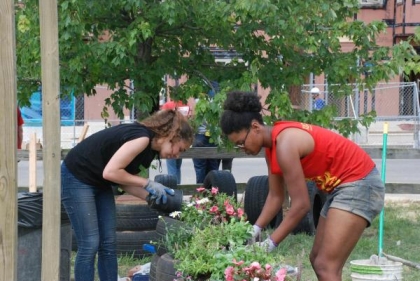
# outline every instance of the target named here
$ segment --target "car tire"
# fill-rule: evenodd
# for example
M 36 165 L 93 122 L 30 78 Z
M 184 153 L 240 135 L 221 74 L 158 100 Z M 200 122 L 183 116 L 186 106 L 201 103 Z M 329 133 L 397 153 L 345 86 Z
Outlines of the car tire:
M 299 223 L 292 232 L 294 234 L 304 233 L 310 235 L 315 235 L 319 220 L 321 211 L 326 199 L 326 194 L 319 190 L 316 186 L 314 182 L 307 182 L 307 188 L 311 204 L 310 210 Z
M 268 188 L 269 190 L 268 181 L 268 176 L 254 176 L 249 179 L 246 185 L 245 189 L 244 210 L 251 225 L 255 223 L 260 215 L 268 195 Z M 269 227 L 276 228 L 280 224 L 283 219 L 283 210 L 281 209 L 274 219 L 270 222 Z
M 160 213 L 155 210 L 150 208 L 146 202 L 147 201 L 134 201 L 137 203 L 127 204 L 116 204 L 116 231 L 131 231 L 152 230 L 156 229 L 156 227 Z
M 152 255 L 151 253 L 143 249 L 143 244 L 150 244 L 152 240 L 152 242 L 157 242 L 156 237 L 157 237 L 155 229 L 148 231 L 116 231 L 117 240 L 117 244 L 116 248 L 118 256 L 128 256 L 134 258 L 141 259 L 146 257 Z
M 164 174 L 160 174 L 155 176 L 154 181 L 159 183 L 165 186 L 173 189 L 177 189 L 177 177 L 174 175 Z
M 156 271 L 156 280 L 161 281 L 170 281 L 177 280 L 176 271 L 175 267 L 176 261 L 167 253 L 159 257 L 157 262 Z
M 167 232 L 172 231 L 176 232 L 179 229 L 185 229 L 185 223 L 179 220 L 170 217 L 164 216 L 162 216 L 158 221 L 156 228 L 157 241 L 158 241 L 156 248 L 156 251 L 157 255 L 161 256 L 166 253 L 168 252 L 167 249 L 164 244 L 164 240 L 167 233 Z
M 203 185 L 206 189 L 211 190 L 212 187 L 217 187 L 220 193 L 224 193 L 228 195 L 233 197 L 236 202 L 237 198 L 237 188 L 235 180 L 233 176 L 229 171 L 219 170 L 211 170 L 206 176 L 204 180 Z

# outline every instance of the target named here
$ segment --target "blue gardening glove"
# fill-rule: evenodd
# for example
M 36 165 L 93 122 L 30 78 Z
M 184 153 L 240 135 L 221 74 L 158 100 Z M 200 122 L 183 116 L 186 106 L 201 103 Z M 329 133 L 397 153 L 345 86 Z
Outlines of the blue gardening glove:
M 268 237 L 267 239 L 261 242 L 257 242 L 256 245 L 264 249 L 268 252 L 272 252 L 278 245 L 270 238 L 272 237 Z
M 253 244 L 261 240 L 261 232 L 262 228 L 257 225 L 253 225 L 253 231 L 251 239 L 249 239 L 248 244 L 249 245 Z
M 155 201 L 153 202 L 158 205 L 161 203 L 166 204 L 167 200 L 167 198 L 166 194 L 172 195 L 172 197 L 175 193 L 175 191 L 174 190 L 163 185 L 159 183 L 149 180 L 149 181 L 145 187 L 145 190 L 149 192 L 150 199 Z

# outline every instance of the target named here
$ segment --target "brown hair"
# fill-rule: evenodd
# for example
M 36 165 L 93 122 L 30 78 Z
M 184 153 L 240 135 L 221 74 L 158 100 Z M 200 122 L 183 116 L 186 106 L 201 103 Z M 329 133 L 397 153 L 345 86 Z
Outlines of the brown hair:
M 161 110 L 139 122 L 144 125 L 156 133 L 157 138 L 168 138 L 174 141 L 184 140 L 186 143 L 191 145 L 193 141 L 194 133 L 193 129 L 189 123 L 186 117 L 184 116 L 178 111 L 174 109 L 170 109 L 166 110 Z

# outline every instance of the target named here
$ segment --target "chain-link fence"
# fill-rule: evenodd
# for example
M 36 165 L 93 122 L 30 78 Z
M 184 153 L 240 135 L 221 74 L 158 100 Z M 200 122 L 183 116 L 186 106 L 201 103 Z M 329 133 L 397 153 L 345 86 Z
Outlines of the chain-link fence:
M 394 83 L 381 83 L 371 90 L 357 85 L 348 85 L 352 90 L 352 95 L 343 96 L 339 93 L 335 94 L 331 91 L 331 87 L 327 84 L 309 84 L 303 85 L 301 89 L 302 97 L 299 107 L 310 111 L 319 109 L 327 105 L 335 108 L 337 112 L 336 119 L 347 118 L 358 118 L 362 115 L 372 111 L 376 112 L 376 121 L 368 128 L 359 128 L 361 133 L 352 137 L 355 142 L 362 144 L 382 144 L 383 140 L 383 128 L 384 122 L 388 123 L 389 130 L 388 135 L 388 144 L 393 145 L 405 145 L 418 147 L 419 117 L 419 101 L 418 88 L 416 82 L 396 82 Z
M 341 96 L 333 94 L 328 84 L 307 84 L 302 86 L 299 108 L 312 111 L 327 106 L 334 106 L 337 111 L 336 119 L 345 118 L 356 118 L 375 109 L 377 115 L 376 120 L 369 128 L 359 127 L 361 133 L 351 137 L 358 144 L 366 144 L 381 145 L 383 141 L 383 125 L 386 121 L 389 127 L 388 140 L 388 145 L 404 145 L 419 148 L 419 132 L 420 128 L 419 121 L 419 98 L 417 84 L 412 82 L 404 83 L 379 83 L 373 90 L 361 89 L 355 85 L 349 85 L 352 89 L 352 94 L 348 96 Z M 80 97 L 64 99 L 61 103 L 61 148 L 70 148 L 76 145 L 85 124 L 89 125 L 86 137 L 108 126 L 100 116 L 103 106 L 103 99 L 92 103 L 91 98 Z M 24 135 L 24 142 L 28 142 L 32 133 L 36 133 L 38 139 L 42 140 L 42 106 L 31 106 L 31 108 L 22 108 L 22 113 L 25 120 Z M 130 111 L 122 121 L 114 117 L 107 120 L 111 125 L 133 121 L 134 117 Z M 37 107 L 41 112 L 33 113 Z M 40 104 L 41 99 L 32 104 Z M 314 87 L 319 90 L 314 92 Z

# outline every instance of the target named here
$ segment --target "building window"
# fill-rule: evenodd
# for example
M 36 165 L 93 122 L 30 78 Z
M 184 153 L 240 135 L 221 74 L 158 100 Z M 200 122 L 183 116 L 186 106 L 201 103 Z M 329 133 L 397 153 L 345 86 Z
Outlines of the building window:
M 362 7 L 376 7 L 383 6 L 385 1 L 386 0 L 359 0 L 360 3 Z M 399 1 L 403 1 L 401 0 L 396 0 Z M 416 0 L 416 1 L 420 1 L 420 0 Z

